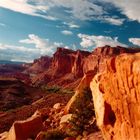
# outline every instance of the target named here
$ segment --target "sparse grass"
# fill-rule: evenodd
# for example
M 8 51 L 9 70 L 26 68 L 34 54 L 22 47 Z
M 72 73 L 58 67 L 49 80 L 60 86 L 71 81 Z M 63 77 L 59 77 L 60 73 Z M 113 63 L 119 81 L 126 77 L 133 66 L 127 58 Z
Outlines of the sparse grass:
M 59 92 L 61 88 L 58 86 L 43 86 L 42 88 L 43 90 L 48 92 L 51 93 L 55 93 Z
M 74 90 L 72 89 L 62 89 L 58 92 L 61 94 L 69 94 L 73 95 L 74 94 Z
M 41 89 L 46 92 L 48 93 L 52 93 L 65 94 L 69 94 L 73 95 L 74 94 L 74 90 L 72 89 L 63 89 L 62 87 L 58 86 L 54 86 L 56 85 L 52 86 L 42 86 Z
M 40 139 L 43 140 L 63 140 L 65 137 L 65 135 L 61 130 L 57 129 L 51 129 L 53 130 L 49 130 L 46 132 L 41 132 L 41 136 Z

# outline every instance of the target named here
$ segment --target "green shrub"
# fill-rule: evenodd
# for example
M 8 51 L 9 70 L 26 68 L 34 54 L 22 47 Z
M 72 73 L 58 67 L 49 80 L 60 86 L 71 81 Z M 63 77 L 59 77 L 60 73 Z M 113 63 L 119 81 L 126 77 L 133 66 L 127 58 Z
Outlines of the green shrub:
M 73 133 L 72 132 L 75 134 L 74 132 L 78 132 L 77 135 L 82 134 L 84 130 L 85 131 L 88 131 L 89 126 L 90 128 L 90 124 L 89 120 L 90 120 L 95 116 L 93 103 L 92 100 L 92 96 L 91 92 L 89 88 L 85 88 L 81 94 L 77 96 L 75 101 L 72 106 L 70 110 L 70 113 L 74 114 L 72 115 L 72 119 L 70 120 L 69 121 L 69 122 L 71 126 L 70 131 L 69 129 L 69 133 Z
M 74 94 L 74 90 L 72 89 L 62 89 L 58 92 L 61 94 L 69 94 L 73 95 Z
M 48 93 L 52 93 L 65 94 L 74 94 L 74 90 L 70 89 L 64 89 L 58 86 L 54 85 L 55 86 L 43 86 L 41 87 L 43 91 L 46 91 Z
M 51 129 L 53 130 L 49 130 L 46 132 L 42 132 L 41 134 L 41 138 L 39 139 L 44 140 L 63 140 L 65 137 L 64 133 L 58 129 Z
M 58 93 L 56 92 L 60 91 L 61 88 L 58 86 L 42 86 L 42 90 L 46 91 L 50 93 Z

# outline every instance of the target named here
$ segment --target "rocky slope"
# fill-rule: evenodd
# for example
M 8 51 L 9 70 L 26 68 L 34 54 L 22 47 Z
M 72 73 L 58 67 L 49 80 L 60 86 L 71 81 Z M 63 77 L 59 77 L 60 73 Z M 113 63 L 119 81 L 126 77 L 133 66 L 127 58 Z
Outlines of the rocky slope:
M 30 86 L 25 84 L 19 80 L 15 78 L 6 78 L 0 77 L 0 111 L 7 111 L 11 109 L 14 109 L 18 107 L 22 107 L 21 106 L 30 104 L 35 101 L 39 99 L 45 95 L 40 91 L 42 90 L 31 87 Z

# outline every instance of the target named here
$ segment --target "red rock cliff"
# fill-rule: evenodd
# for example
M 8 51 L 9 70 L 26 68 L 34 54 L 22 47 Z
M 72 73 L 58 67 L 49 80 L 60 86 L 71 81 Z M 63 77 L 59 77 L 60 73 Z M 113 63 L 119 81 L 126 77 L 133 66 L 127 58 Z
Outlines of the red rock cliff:
M 90 87 L 92 91 L 94 105 L 97 119 L 97 123 L 103 134 L 105 140 L 136 140 L 140 139 L 140 123 L 139 125 L 140 118 L 139 109 L 140 105 L 139 98 L 140 98 L 139 94 L 139 78 L 140 70 L 139 66 L 140 62 L 140 53 L 134 53 L 140 51 L 139 49 L 131 49 L 119 47 L 113 48 L 106 46 L 107 47 L 98 48 L 90 55 L 85 59 L 84 68 L 85 75 L 81 81 L 79 86 L 78 86 L 75 94 L 68 103 L 65 109 L 66 113 L 67 113 L 75 101 L 77 96 L 80 95 L 81 91 L 86 87 Z
M 58 85 L 65 86 L 70 84 L 71 82 L 71 85 L 75 85 L 72 87 L 76 87 L 79 83 L 80 79 L 87 73 L 90 71 L 94 71 L 99 72 L 104 71 L 106 68 L 106 63 L 104 63 L 105 58 L 116 56 L 123 53 L 132 53 L 137 52 L 140 50 L 138 49 L 134 49 L 119 47 L 120 46 L 116 47 L 113 48 L 109 46 L 104 46 L 106 47 L 101 47 L 97 48 L 91 53 L 85 51 L 81 51 L 79 50 L 75 51 L 63 48 L 58 48 L 56 52 L 50 60 L 50 58 L 46 60 L 46 57 L 44 57 L 40 59 L 35 61 L 33 65 L 29 68 L 29 70 L 33 70 L 38 74 L 34 77 L 33 77 L 32 81 L 35 85 L 42 84 Z M 74 80 L 76 83 L 73 84 Z M 41 71 L 42 69 L 42 73 Z
M 140 138 L 140 104 L 140 79 L 140 65 L 139 67 L 140 61 L 140 53 L 132 54 L 125 54 L 127 53 L 119 55 L 116 57 L 112 57 L 106 60 L 106 66 L 107 64 L 106 71 L 105 70 L 104 73 L 99 74 L 95 76 L 90 85 L 90 86 L 92 90 L 93 97 L 95 110 L 96 112 L 97 123 L 100 128 L 102 131 L 105 140 L 139 140 Z
M 85 58 L 83 67 L 83 71 L 85 74 L 90 71 L 92 70 L 96 70 L 98 72 L 102 72 L 104 71 L 106 67 L 106 63 L 103 61 L 107 58 L 111 58 L 110 57 L 116 56 L 123 53 L 133 53 L 140 52 L 140 49 L 138 48 L 126 48 L 118 46 L 114 47 L 106 46 L 102 47 L 99 47 L 94 50 L 89 56 Z
M 25 72 L 33 74 L 41 73 L 42 72 L 50 67 L 52 60 L 52 58 L 48 56 L 42 56 L 41 58 L 37 59 L 34 60 L 34 61 L 29 68 L 27 68 Z
M 51 82 L 53 84 L 52 82 L 55 81 L 55 84 L 59 84 L 60 82 L 63 86 L 64 81 L 69 81 L 73 82 L 79 78 L 81 78 L 83 76 L 83 72 L 84 58 L 85 58 L 92 53 L 90 53 L 85 51 L 79 51 L 81 50 L 75 51 L 63 48 L 58 48 L 55 54 L 54 54 L 52 58 L 52 62 L 49 68 L 44 71 L 43 73 L 39 74 L 33 79 L 33 83 L 38 83 L 42 82 L 47 83 Z

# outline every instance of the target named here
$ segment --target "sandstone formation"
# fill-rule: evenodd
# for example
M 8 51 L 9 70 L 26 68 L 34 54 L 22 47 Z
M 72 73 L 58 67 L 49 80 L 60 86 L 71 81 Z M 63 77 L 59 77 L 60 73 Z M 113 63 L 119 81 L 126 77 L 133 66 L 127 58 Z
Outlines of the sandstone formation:
M 76 88 L 79 84 L 81 79 L 84 75 L 86 73 L 92 70 L 97 71 L 95 72 L 102 71 L 103 71 L 106 64 L 104 62 L 103 64 L 104 58 L 107 58 L 118 55 L 122 53 L 132 53 L 140 51 L 139 49 L 134 49 L 119 47 L 120 46 L 116 47 L 113 48 L 109 46 L 103 46 L 105 47 L 100 47 L 95 49 L 92 53 L 85 51 L 78 50 L 76 51 L 71 50 L 63 48 L 58 48 L 57 50 L 51 58 L 47 56 L 45 56 L 35 60 L 24 72 L 28 74 L 30 74 L 32 83 L 35 86 L 46 85 L 46 84 L 51 86 L 54 85 L 59 85 L 57 86 Z
M 43 71 L 48 69 L 50 67 L 52 60 L 52 58 L 48 56 L 43 56 L 38 59 L 35 59 L 33 63 L 27 68 L 25 68 L 27 69 L 23 72 L 28 73 L 32 76 L 32 74 L 35 74 L 43 72 Z
M 74 112 L 71 111 L 71 109 L 75 104 L 79 98 L 78 104 L 84 111 L 88 111 L 88 108 L 84 110 L 87 107 L 92 107 L 92 111 L 91 113 L 93 117 L 89 116 L 92 120 L 88 120 L 92 125 L 87 126 L 95 126 L 95 113 L 96 116 L 97 124 L 101 130 L 105 140 L 136 140 L 140 139 L 140 117 L 139 109 L 140 105 L 139 100 L 139 76 L 140 70 L 139 66 L 140 62 L 140 53 L 140 49 L 127 48 L 117 47 L 113 48 L 109 46 L 97 48 L 91 53 L 87 52 L 78 50 L 79 51 L 74 51 L 62 48 L 58 48 L 56 52 L 52 58 L 45 56 L 39 59 L 35 60 L 33 64 L 29 65 L 23 73 L 23 82 L 24 80 L 24 74 L 30 74 L 31 78 L 32 85 L 40 87 L 45 85 L 53 86 L 58 85 L 64 87 L 69 87 L 76 88 L 75 94 L 73 96 L 69 101 L 65 107 L 59 103 L 55 102 L 56 103 L 50 111 L 41 104 L 42 109 L 41 114 L 37 113 L 37 117 L 33 117 L 28 120 L 20 122 L 19 121 L 14 123 L 8 134 L 9 136 L 9 140 L 20 139 L 25 139 L 35 137 L 42 127 L 42 123 L 45 127 L 45 130 L 51 129 L 58 128 L 63 124 L 62 122 L 71 118 L 73 119 Z M 7 88 L 8 97 L 15 96 L 20 93 L 12 88 L 13 92 L 11 93 Z M 88 95 L 88 99 L 90 96 L 90 100 L 87 105 L 86 103 L 84 94 Z M 46 100 L 46 104 L 51 102 L 55 98 L 50 98 L 50 101 Z M 22 79 L 22 75 L 19 75 L 20 78 L 16 78 L 16 82 L 20 82 L 17 79 Z M 0 135 L 2 137 L 7 136 L 7 133 Z M 95 136 L 90 135 L 87 139 L 93 138 Z M 37 139 L 41 140 L 40 137 L 42 135 L 41 132 Z M 62 128 L 72 126 L 68 124 L 68 125 L 61 127 Z M 42 99 L 32 104 L 40 103 Z M 95 112 L 94 114 L 93 108 L 93 102 L 94 104 Z M 62 101 L 63 99 L 65 95 L 61 95 Z M 87 118 L 89 114 L 87 112 L 86 116 Z M 84 102 L 86 104 L 84 109 Z M 81 120 L 77 123 L 81 123 Z M 19 133 L 19 127 L 21 131 Z M 33 128 L 33 132 L 31 128 Z
M 60 85 L 64 86 L 69 84 L 75 81 L 76 86 L 75 87 L 77 86 L 77 81 L 79 85 L 79 77 L 80 79 L 83 75 L 83 70 L 84 58 L 86 58 L 91 53 L 84 51 L 79 51 L 81 50 L 75 51 L 70 50 L 63 48 L 58 48 L 56 52 L 53 56 L 52 58 L 52 62 L 49 68 L 47 69 L 43 72 L 39 74 L 38 74 L 32 78 L 32 80 L 33 84 L 37 85 L 44 84 L 48 84 L 52 85 L 57 84 L 55 85 Z
M 68 102 L 71 97 L 71 95 L 63 94 L 65 95 L 57 94 L 50 94 L 46 96 L 45 97 L 38 100 L 30 105 L 25 105 L 21 107 L 15 109 L 9 110 L 11 111 L 1 112 L 0 110 L 0 133 L 5 132 L 3 131 L 8 131 L 14 122 L 14 121 L 19 120 L 25 120 L 31 116 L 36 110 L 40 110 L 38 111 L 41 112 L 41 116 L 43 119 L 44 121 L 49 115 L 48 116 L 49 112 L 49 108 L 53 107 L 53 105 L 59 102 L 64 105 Z M 51 113 L 50 115 L 52 116 Z M 38 94 L 40 94 L 39 92 Z
M 140 72 L 140 53 L 135 53 L 137 54 L 122 54 L 116 57 L 110 57 L 112 58 L 106 60 L 106 64 L 107 64 L 106 70 L 102 73 L 97 75 L 96 76 L 92 81 L 90 85 L 92 91 L 94 103 L 96 114 L 97 123 L 101 130 L 103 134 L 105 140 L 139 140 L 140 138 L 140 110 L 139 112 L 140 106 L 140 92 L 139 88 L 140 86 L 139 82 Z
M 83 75 L 82 69 L 83 63 L 83 59 L 89 55 L 91 53 L 84 51 L 79 51 L 81 50 L 75 51 L 70 50 L 63 48 L 58 48 L 56 52 L 53 57 L 53 62 L 52 66 L 55 71 L 54 70 L 54 75 L 63 75 L 69 73 L 75 74 L 73 75 L 76 77 L 82 77 Z
M 76 101 L 76 97 L 80 95 L 85 87 L 90 87 L 92 91 L 94 102 L 93 100 L 96 113 L 97 123 L 104 135 L 104 139 L 109 140 L 127 140 L 125 139 L 135 140 L 139 139 L 139 131 L 140 125 L 135 122 L 139 121 L 137 112 L 139 107 L 139 103 L 137 103 L 138 93 L 138 77 L 136 80 L 136 75 L 138 76 L 139 66 L 138 65 L 140 61 L 140 54 L 135 52 L 139 52 L 139 49 L 131 49 L 119 47 L 113 48 L 108 46 L 95 49 L 93 53 L 86 58 L 85 59 L 84 67 L 83 67 L 85 75 L 82 79 L 79 85 L 76 90 L 75 94 L 68 103 L 65 108 L 66 113 L 68 113 L 71 107 Z M 135 126 L 135 128 L 132 127 Z M 135 110 L 134 108 L 135 105 Z
M 29 120 L 23 121 L 19 121 L 15 122 L 9 131 L 8 137 L 7 140 L 25 140 L 29 138 L 33 138 L 39 133 L 43 126 L 42 122 L 42 118 L 39 116 L 32 116 L 34 117 L 27 119 Z
M 8 132 L 6 131 L 0 134 L 0 140 L 6 140 L 8 136 Z
M 83 63 L 82 72 L 83 70 L 83 77 L 79 83 L 79 85 L 77 86 L 75 94 L 68 103 L 65 110 L 67 113 L 69 109 L 76 99 L 77 96 L 85 89 L 83 88 L 90 87 L 90 83 L 93 78 L 97 73 L 104 72 L 107 68 L 106 59 L 118 56 L 119 55 L 125 53 L 129 54 L 133 53 L 138 52 L 140 51 L 140 49 L 126 48 L 124 48 L 119 46 L 112 48 L 114 47 L 107 46 L 103 46 L 105 47 L 100 47 L 95 49 L 91 54 L 84 58 Z
M 106 63 L 104 63 L 104 61 L 106 58 L 110 58 L 111 57 L 116 56 L 123 53 L 133 53 L 140 52 L 140 50 L 138 47 L 137 49 L 133 48 L 124 48 L 119 46 L 113 47 L 107 46 L 103 46 L 105 47 L 99 47 L 94 50 L 89 56 L 85 58 L 83 68 L 83 73 L 85 74 L 90 71 L 93 70 L 95 71 L 96 69 L 96 73 L 101 72 L 103 72 L 104 71 L 106 67 Z

